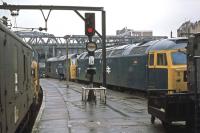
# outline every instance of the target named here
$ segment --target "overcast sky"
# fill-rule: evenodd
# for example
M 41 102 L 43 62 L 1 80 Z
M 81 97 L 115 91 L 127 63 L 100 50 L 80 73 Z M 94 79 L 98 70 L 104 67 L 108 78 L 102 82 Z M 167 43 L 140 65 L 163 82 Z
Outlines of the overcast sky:
M 175 37 L 177 30 L 184 21 L 190 20 L 194 22 L 200 20 L 200 0 L 3 0 L 9 4 L 28 4 L 51 5 L 55 5 L 78 6 L 87 6 L 104 7 L 106 14 L 106 26 L 108 35 L 115 35 L 117 30 L 121 29 L 125 27 L 136 30 L 152 30 L 154 35 L 162 35 L 169 36 L 172 29 Z M 48 33 L 51 33 L 57 36 L 63 36 L 67 34 L 84 34 L 84 24 L 82 20 L 72 11 L 52 11 L 48 23 Z M 44 23 L 42 15 L 40 11 L 20 10 L 18 18 L 16 17 L 17 26 L 22 27 L 44 27 Z M 96 15 L 96 26 L 98 31 L 101 32 L 101 16 L 98 12 Z M 7 11 L 0 10 L 0 16 L 11 14 Z M 84 15 L 84 11 L 80 13 Z M 0 1 L 0 4 L 2 4 L 2 0 Z M 14 20 L 14 18 L 11 19 Z

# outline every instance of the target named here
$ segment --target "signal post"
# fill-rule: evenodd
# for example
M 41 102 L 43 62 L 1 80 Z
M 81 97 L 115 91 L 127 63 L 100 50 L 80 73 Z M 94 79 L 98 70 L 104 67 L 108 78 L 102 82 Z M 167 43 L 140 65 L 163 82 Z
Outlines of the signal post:
M 94 60 L 95 50 L 97 49 L 97 45 L 96 43 L 92 41 L 92 38 L 95 34 L 95 14 L 93 13 L 85 13 L 85 35 L 89 36 L 88 37 L 89 42 L 86 43 L 86 49 L 88 52 L 88 66 L 86 74 L 87 79 L 88 77 L 89 83 L 89 87 L 92 88 L 93 88 L 93 79 L 94 75 L 96 72 L 96 68 L 94 66 Z M 96 97 L 94 93 L 94 90 L 92 89 L 90 89 L 88 93 L 88 97 L 87 101 L 96 101 Z

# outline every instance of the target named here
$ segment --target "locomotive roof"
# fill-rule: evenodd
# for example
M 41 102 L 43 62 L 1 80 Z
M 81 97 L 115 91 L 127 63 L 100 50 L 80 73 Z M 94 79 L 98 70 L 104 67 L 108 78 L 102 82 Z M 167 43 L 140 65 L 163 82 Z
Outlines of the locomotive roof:
M 0 30 L 1 30 L 7 34 L 8 34 L 14 38 L 18 41 L 23 45 L 28 48 L 32 50 L 32 47 L 26 43 L 19 37 L 13 32 L 9 30 L 6 26 L 3 26 L 5 25 L 0 22 Z
M 162 50 L 178 49 L 185 48 L 187 45 L 188 39 L 186 38 L 174 38 L 170 39 L 167 39 L 161 40 L 156 43 L 149 48 L 149 51 Z
M 129 55 L 140 55 L 147 54 L 149 51 L 162 50 L 178 49 L 185 48 L 187 45 L 188 39 L 186 38 L 171 38 L 169 39 L 156 40 L 152 41 L 144 42 L 135 44 L 125 45 L 117 47 L 116 47 L 112 50 L 114 51 L 118 49 L 123 49 L 123 51 L 121 55 L 123 56 L 124 54 L 124 56 Z M 111 55 L 112 57 L 112 54 Z
M 88 53 L 89 52 L 85 52 L 81 53 L 78 57 L 77 55 L 77 59 L 84 59 L 85 57 Z
M 184 48 L 188 45 L 187 44 L 188 39 L 186 38 L 172 38 L 168 39 L 156 40 L 146 42 L 131 44 L 119 46 L 114 47 L 106 48 L 107 53 L 106 54 L 111 57 L 116 56 L 127 56 L 140 55 L 144 55 L 149 53 L 147 52 L 158 50 L 162 50 L 179 49 Z M 95 52 L 102 52 L 101 49 L 97 51 Z M 84 53 L 87 54 L 87 53 L 88 52 Z
M 54 57 L 47 59 L 47 62 L 53 62 L 58 61 L 62 61 L 66 60 L 66 55 L 63 56 L 55 57 Z M 68 59 L 75 58 L 76 58 L 77 54 L 69 54 L 68 57 Z
M 123 55 L 130 55 L 128 56 L 133 55 L 142 55 L 147 53 L 149 46 L 154 45 L 157 41 L 158 43 L 158 40 L 154 40 L 154 41 L 143 42 L 134 44 L 131 45 L 133 46 L 130 46 L 125 50 Z
M 140 44 L 141 43 L 137 43 L 133 44 L 128 44 L 128 45 L 125 50 L 124 49 L 123 55 L 128 55 L 132 49 Z

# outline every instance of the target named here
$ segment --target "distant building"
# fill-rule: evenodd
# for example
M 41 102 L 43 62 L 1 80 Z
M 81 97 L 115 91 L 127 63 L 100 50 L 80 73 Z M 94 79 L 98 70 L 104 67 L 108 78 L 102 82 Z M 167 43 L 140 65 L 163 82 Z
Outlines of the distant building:
M 123 28 L 122 30 L 118 30 L 116 31 L 116 35 L 125 36 L 130 36 L 145 37 L 152 37 L 153 36 L 153 32 L 151 31 L 135 31 L 132 29 L 127 29 L 127 27 Z
M 193 23 L 189 21 L 184 22 L 177 31 L 177 36 L 180 37 L 186 37 L 191 33 L 196 33 L 200 32 L 200 20 L 198 21 L 194 23 Z

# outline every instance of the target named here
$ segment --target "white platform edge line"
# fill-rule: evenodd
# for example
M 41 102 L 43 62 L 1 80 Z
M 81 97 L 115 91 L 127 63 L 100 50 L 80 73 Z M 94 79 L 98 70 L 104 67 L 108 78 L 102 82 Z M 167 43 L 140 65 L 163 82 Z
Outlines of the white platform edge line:
M 41 119 L 41 117 L 43 113 L 45 107 L 46 99 L 45 100 L 46 91 L 43 90 L 43 99 L 42 104 L 40 108 L 40 110 L 35 121 L 34 125 L 32 129 L 32 133 L 38 133 L 38 127 L 39 129 L 38 125 L 39 127 L 39 122 Z

